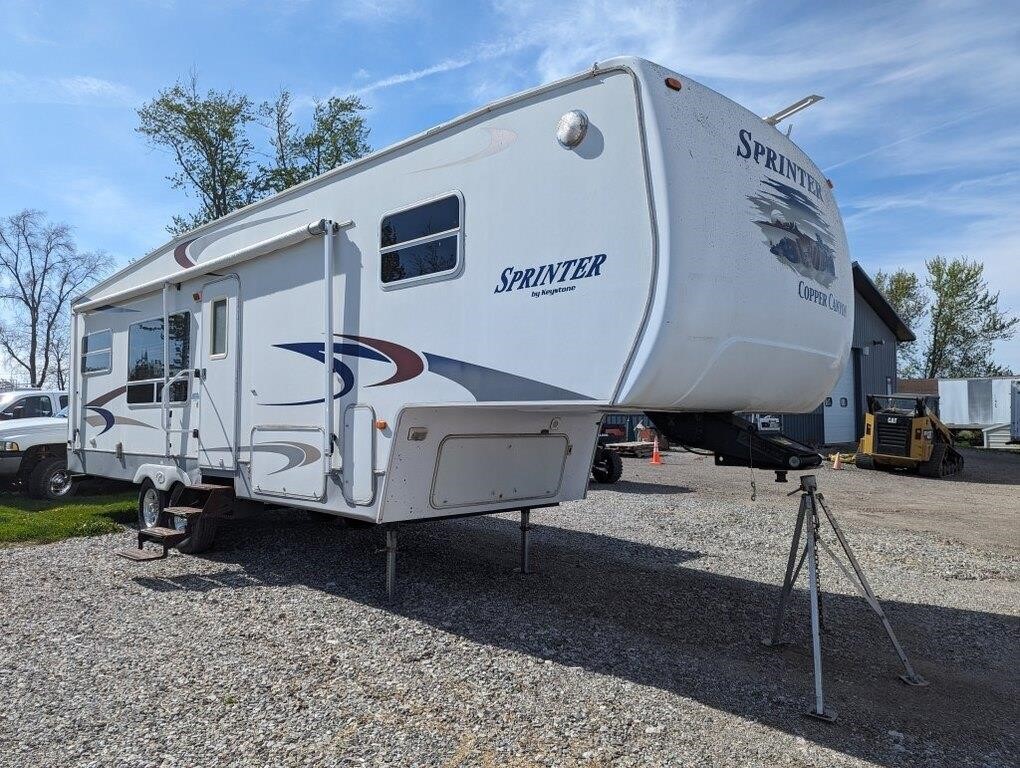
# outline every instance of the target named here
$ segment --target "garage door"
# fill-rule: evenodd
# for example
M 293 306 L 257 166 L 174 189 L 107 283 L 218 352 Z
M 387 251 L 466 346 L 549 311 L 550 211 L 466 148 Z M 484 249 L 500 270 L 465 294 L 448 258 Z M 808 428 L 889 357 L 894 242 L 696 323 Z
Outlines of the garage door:
M 849 443 L 856 440 L 853 361 L 851 356 L 831 394 L 824 402 L 824 435 L 826 444 Z

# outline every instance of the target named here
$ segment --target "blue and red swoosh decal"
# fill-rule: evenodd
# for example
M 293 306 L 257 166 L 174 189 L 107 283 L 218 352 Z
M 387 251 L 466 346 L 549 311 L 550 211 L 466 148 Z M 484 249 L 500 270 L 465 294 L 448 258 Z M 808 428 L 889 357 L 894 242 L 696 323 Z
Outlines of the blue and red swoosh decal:
M 458 384 L 470 392 L 477 402 L 535 401 L 556 400 L 592 400 L 589 396 L 532 379 L 464 361 L 427 352 L 421 354 L 394 342 L 370 337 L 336 334 L 352 343 L 333 343 L 334 355 L 339 354 L 392 363 L 396 369 L 387 379 L 367 385 L 373 387 L 395 384 L 410 380 L 428 371 Z M 324 362 L 324 344 L 313 342 L 280 343 L 274 346 Z M 354 371 L 340 359 L 334 357 L 334 372 L 340 377 L 343 387 L 333 396 L 338 399 L 350 392 L 354 385 Z M 324 403 L 324 398 L 265 404 L 275 406 L 292 406 Z

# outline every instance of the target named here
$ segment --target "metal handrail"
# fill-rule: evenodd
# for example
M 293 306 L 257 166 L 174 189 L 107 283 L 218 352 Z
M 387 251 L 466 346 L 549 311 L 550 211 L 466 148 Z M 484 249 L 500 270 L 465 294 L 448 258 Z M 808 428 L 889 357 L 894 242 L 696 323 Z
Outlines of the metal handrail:
M 194 371 L 190 368 L 183 368 L 175 375 L 164 381 L 163 387 L 160 393 L 161 417 L 161 425 L 165 434 L 165 456 L 170 457 L 170 433 L 184 433 L 188 431 L 184 429 L 175 430 L 171 430 L 169 426 L 169 414 L 167 398 L 171 385 L 175 383 L 183 377 L 193 377 Z M 191 394 L 191 388 L 189 385 L 189 399 Z

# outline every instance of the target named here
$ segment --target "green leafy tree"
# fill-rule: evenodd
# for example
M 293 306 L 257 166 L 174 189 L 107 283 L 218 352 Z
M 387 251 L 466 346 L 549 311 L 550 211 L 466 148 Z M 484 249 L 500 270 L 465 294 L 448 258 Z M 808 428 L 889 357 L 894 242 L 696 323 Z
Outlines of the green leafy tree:
M 962 258 L 950 260 L 937 257 L 926 263 L 928 274 L 925 285 L 932 294 L 924 359 L 924 377 L 962 377 L 1009 374 L 1009 370 L 993 361 L 995 342 L 1011 339 L 1020 320 L 999 309 L 999 292 L 991 292 L 983 273 L 985 265 Z
M 198 92 L 197 77 L 193 74 L 188 82 L 176 84 L 159 92 L 155 98 L 138 110 L 140 132 L 154 145 L 171 150 L 178 170 L 168 178 L 174 188 L 183 189 L 199 199 L 199 210 L 195 213 L 174 217 L 168 229 L 173 235 L 185 232 L 252 202 L 264 194 L 265 184 L 258 167 L 255 146 L 247 132 L 257 117 L 257 110 L 248 97 L 231 91 L 208 91 L 204 96 Z
M 300 153 L 300 147 L 303 137 L 293 118 L 292 106 L 293 96 L 287 91 L 282 89 L 275 101 L 262 103 L 260 110 L 263 125 L 270 133 L 272 144 L 272 165 L 264 170 L 269 188 L 274 191 L 281 191 L 304 181 L 303 160 Z
M 875 283 L 910 329 L 918 335 L 928 308 L 929 299 L 921 279 L 916 273 L 901 269 L 891 273 L 880 271 L 875 274 Z M 922 349 L 920 343 L 915 341 L 901 344 L 898 350 L 899 376 L 909 378 L 920 377 L 923 366 L 921 357 Z
M 315 104 L 311 130 L 300 140 L 300 154 L 305 164 L 303 171 L 307 178 L 311 178 L 367 154 L 370 150 L 367 139 L 369 131 L 362 113 L 367 108 L 355 95 L 343 98 L 333 97 Z
M 922 284 L 920 276 L 902 269 L 890 274 L 879 272 L 876 276 L 876 283 L 903 319 L 919 335 L 919 341 L 905 346 L 900 362 L 900 375 L 907 377 L 971 377 L 1010 374 L 1009 369 L 994 361 L 995 343 L 1012 338 L 1020 319 L 999 308 L 1000 293 L 991 291 L 984 276 L 984 265 L 964 258 L 949 259 L 939 256 L 926 262 L 926 275 Z
M 172 185 L 198 198 L 199 211 L 174 217 L 167 230 L 177 235 L 218 218 L 274 192 L 278 192 L 370 152 L 364 104 L 355 96 L 331 98 L 315 104 L 309 132 L 300 129 L 293 116 L 293 96 L 283 89 L 274 101 L 257 105 L 246 96 L 233 91 L 200 93 L 194 74 L 189 81 L 165 89 L 139 110 L 139 131 L 155 146 L 171 151 L 177 171 L 168 178 Z M 263 135 L 269 135 L 270 148 L 262 149 Z

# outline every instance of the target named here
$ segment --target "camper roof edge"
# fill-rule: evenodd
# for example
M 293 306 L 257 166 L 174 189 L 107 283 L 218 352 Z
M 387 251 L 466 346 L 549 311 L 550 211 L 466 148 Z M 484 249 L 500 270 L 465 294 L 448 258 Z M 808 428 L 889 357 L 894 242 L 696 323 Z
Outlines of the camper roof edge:
M 355 160 L 332 169 L 292 187 L 254 202 L 186 232 L 150 251 L 125 268 L 117 271 L 90 289 L 89 294 L 94 296 L 129 270 L 141 266 L 180 243 L 190 239 L 194 239 L 225 223 L 232 221 L 272 203 L 278 202 L 342 174 L 357 170 L 361 167 L 435 135 L 515 102 L 530 98 L 572 83 L 616 71 L 626 72 L 636 79 L 636 69 L 632 63 L 645 60 L 632 56 L 616 56 L 586 70 L 534 88 L 509 95 L 396 142 Z M 109 297 L 104 297 L 101 303 L 108 303 Z
M 75 313 L 87 312 L 98 307 L 116 303 L 147 294 L 160 288 L 167 283 L 181 283 L 215 270 L 255 258 L 291 246 L 308 239 L 351 226 L 354 223 L 349 221 L 336 224 L 326 219 L 318 219 L 307 224 L 238 250 L 176 273 L 171 276 L 156 278 L 141 285 L 125 289 L 117 293 L 73 305 L 72 310 Z

